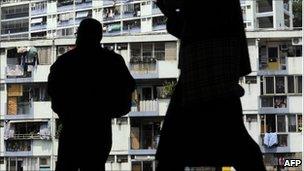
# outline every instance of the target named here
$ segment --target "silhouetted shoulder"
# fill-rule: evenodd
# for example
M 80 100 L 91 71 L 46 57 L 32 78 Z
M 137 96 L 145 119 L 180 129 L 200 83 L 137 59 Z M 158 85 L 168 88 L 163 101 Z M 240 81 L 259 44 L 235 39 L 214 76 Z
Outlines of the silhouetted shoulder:
M 105 55 L 107 58 L 112 58 L 110 59 L 118 63 L 119 64 L 125 64 L 125 62 L 123 58 L 120 54 L 118 54 L 115 52 L 111 50 L 109 50 L 105 48 L 103 48 L 103 51 Z
M 76 49 L 73 49 L 69 51 L 58 57 L 57 59 L 51 67 L 51 70 L 57 68 L 57 67 L 66 65 L 74 58 L 72 57 L 76 55 Z

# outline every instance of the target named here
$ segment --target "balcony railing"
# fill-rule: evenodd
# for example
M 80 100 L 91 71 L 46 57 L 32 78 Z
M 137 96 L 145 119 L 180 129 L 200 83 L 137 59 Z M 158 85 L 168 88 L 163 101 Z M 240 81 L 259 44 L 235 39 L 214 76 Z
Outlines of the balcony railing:
M 59 26 L 57 27 L 63 27 L 70 26 L 74 24 L 74 19 L 70 19 L 70 20 L 59 21 L 57 25 Z
M 131 110 L 133 112 L 142 112 L 153 111 L 157 111 L 158 109 L 158 101 L 156 100 L 142 100 L 137 103 L 135 102 L 132 107 Z
M 78 3 L 76 3 L 76 9 L 81 9 L 88 8 L 92 7 L 92 1 L 88 1 L 90 2 Z
M 159 25 L 154 25 L 152 29 L 154 30 L 152 31 L 165 30 L 166 30 L 166 24 L 163 24 Z
M 31 10 L 31 14 L 32 16 L 37 15 L 46 14 L 47 12 L 47 8 L 42 8 L 44 9 L 37 9 Z
M 32 31 L 37 30 L 41 30 L 46 29 L 47 25 L 46 23 L 42 23 L 39 25 L 32 25 L 31 28 Z

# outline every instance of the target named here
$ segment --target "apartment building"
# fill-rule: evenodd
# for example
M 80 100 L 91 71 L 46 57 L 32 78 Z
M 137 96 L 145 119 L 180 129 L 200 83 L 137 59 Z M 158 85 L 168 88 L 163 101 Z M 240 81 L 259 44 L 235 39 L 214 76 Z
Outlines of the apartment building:
M 43 0 L 1 0 L 0 43 L 0 170 L 16 171 L 21 170 L 54 170 L 57 158 L 58 138 L 61 127 L 57 115 L 50 108 L 50 99 L 46 92 L 46 84 L 50 66 L 56 60 L 58 56 L 74 48 L 76 30 L 81 20 L 88 17 L 92 17 L 102 22 L 104 35 L 102 45 L 122 55 L 131 73 L 136 80 L 137 88 L 133 96 L 133 104 L 131 112 L 126 116 L 112 120 L 113 136 L 113 146 L 106 165 L 107 170 L 118 170 L 151 171 L 155 170 L 155 154 L 162 124 L 169 102 L 172 89 L 179 75 L 177 64 L 179 43 L 177 39 L 166 32 L 165 18 L 152 0 L 63 0 L 59 1 Z M 259 145 L 264 154 L 265 162 L 269 170 L 274 170 L 280 163 L 281 159 L 300 158 L 302 154 L 302 62 L 302 44 L 301 29 L 293 27 L 292 1 L 284 0 L 260 0 L 258 1 L 241 1 L 248 42 L 249 50 L 253 72 L 249 75 L 240 79 L 240 84 L 245 88 L 246 93 L 242 100 L 245 124 L 250 134 Z M 271 146 L 266 140 L 270 134 L 277 137 L 277 143 Z M 79 81 L 95 81 L 83 78 Z

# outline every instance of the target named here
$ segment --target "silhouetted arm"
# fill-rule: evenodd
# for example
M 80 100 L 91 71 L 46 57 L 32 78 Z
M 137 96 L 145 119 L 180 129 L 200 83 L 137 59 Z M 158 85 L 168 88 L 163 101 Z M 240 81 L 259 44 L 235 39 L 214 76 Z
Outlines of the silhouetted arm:
M 112 115 L 117 118 L 122 116 L 125 115 L 130 112 L 132 103 L 132 93 L 134 92 L 135 88 L 135 81 L 128 69 L 122 56 L 115 54 L 116 64 L 118 75 L 117 80 L 116 86 L 116 91 L 115 91 L 117 95 L 120 100 L 115 102 L 119 104 L 115 107 L 116 109 Z
M 62 74 L 60 70 L 61 70 L 57 63 L 55 63 L 51 66 L 50 71 L 50 73 L 48 77 L 48 81 L 47 90 L 51 98 L 51 106 L 54 112 L 56 113 L 61 117 L 60 115 L 63 113 L 64 109 L 64 98 L 62 94 L 62 80 L 61 76 Z

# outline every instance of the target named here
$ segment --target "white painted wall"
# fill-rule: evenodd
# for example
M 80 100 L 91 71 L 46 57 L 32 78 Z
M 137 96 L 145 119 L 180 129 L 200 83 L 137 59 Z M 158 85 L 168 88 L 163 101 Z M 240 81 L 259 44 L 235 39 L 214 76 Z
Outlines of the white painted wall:
M 273 14 L 274 14 L 273 16 L 274 28 L 279 29 L 283 29 L 285 28 L 284 19 L 283 1 L 284 0 L 274 0 L 272 1 L 273 3 Z
M 244 123 L 247 130 L 250 135 L 254 140 L 257 143 L 259 143 L 260 133 L 260 121 L 258 118 L 257 122 L 248 122 L 244 121 L 246 122 Z
M 255 72 L 253 71 L 258 71 L 259 67 L 258 69 L 258 56 L 259 58 L 258 49 L 258 44 L 256 40 L 257 39 L 247 39 L 248 47 L 249 54 L 251 66 L 252 71 Z
M 47 101 L 48 102 L 35 102 L 31 103 L 33 104 L 32 106 L 33 114 L 35 119 L 48 118 L 48 119 L 52 117 L 52 115 L 51 102 Z
M 52 141 L 50 140 L 34 140 L 33 143 L 32 148 L 34 149 L 32 149 L 34 157 L 35 156 L 40 156 L 51 155 L 52 151 L 52 143 L 51 145 Z
M 6 66 L 7 64 L 6 51 L 5 52 L 0 54 L 0 80 L 2 80 L 6 78 Z
M 47 29 L 56 29 L 57 25 L 57 20 L 56 16 L 57 10 L 57 1 L 53 1 L 47 4 L 47 15 L 48 13 L 47 22 Z
M 303 57 L 287 57 L 287 66 L 288 74 L 292 75 L 301 74 L 302 74 L 302 72 L 303 66 L 302 68 L 303 62 Z
M 287 106 L 289 110 L 290 113 L 302 113 L 302 107 L 303 103 L 302 100 L 302 96 L 289 96 L 287 97 L 288 103 L 287 101 L 288 106 Z
M 149 18 L 141 19 L 141 32 L 151 32 L 152 30 L 152 18 L 151 17 Z
M 52 65 L 37 65 L 37 67 L 32 73 L 34 83 L 35 82 L 47 82 L 48 75 L 50 70 L 50 66 Z
M 252 111 L 256 111 L 258 110 L 259 102 L 258 96 L 260 92 L 259 79 L 258 80 L 257 84 L 244 84 L 246 83 L 241 84 L 245 91 L 245 95 L 241 97 L 242 106 L 244 113 L 251 113 Z
M 288 139 L 290 150 L 290 152 L 302 152 L 303 144 L 303 140 L 302 138 L 303 134 L 301 133 L 291 133 L 288 135 Z
M 114 152 L 127 152 L 130 147 L 130 143 L 129 145 L 130 139 L 130 124 L 114 124 L 116 125 L 112 125 L 112 136 L 113 134 L 112 141 L 113 139 L 112 149 L 110 149 Z
M 159 78 L 177 78 L 179 74 L 179 71 L 177 67 L 177 61 L 158 61 L 157 63 Z
M 159 116 L 165 116 L 169 105 L 170 99 L 160 99 L 158 100 L 159 112 Z
M 151 1 L 147 1 L 142 3 L 141 4 L 141 16 L 148 16 L 152 14 L 152 5 Z

